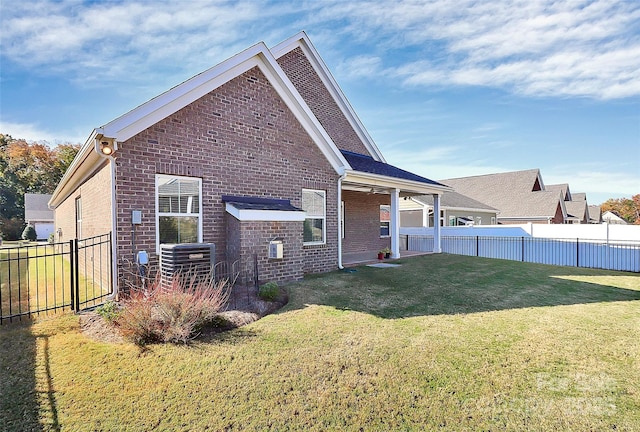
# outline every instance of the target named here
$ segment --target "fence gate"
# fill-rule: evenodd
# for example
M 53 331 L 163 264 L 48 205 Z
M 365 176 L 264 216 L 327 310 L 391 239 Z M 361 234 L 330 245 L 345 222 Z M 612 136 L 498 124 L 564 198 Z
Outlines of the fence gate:
M 76 239 L 65 242 L 49 244 L 32 244 L 0 248 L 0 324 L 44 313 L 52 313 L 69 308 L 74 311 L 78 311 L 102 304 L 106 298 L 113 294 L 111 233 L 78 240 Z

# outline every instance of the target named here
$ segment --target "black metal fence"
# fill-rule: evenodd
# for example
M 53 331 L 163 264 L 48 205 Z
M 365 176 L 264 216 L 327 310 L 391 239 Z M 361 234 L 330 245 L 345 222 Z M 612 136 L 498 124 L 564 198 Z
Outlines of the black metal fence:
M 77 311 L 101 304 L 109 296 L 113 294 L 111 233 L 78 240 L 74 239 L 67 242 L 48 244 L 34 244 L 20 245 L 0 248 L 0 324 L 6 321 L 10 322 L 35 315 L 53 313 L 68 308 Z
M 575 239 L 558 239 L 531 237 L 446 236 L 442 236 L 441 241 L 442 252 L 455 254 L 512 260 L 553 265 L 582 267 L 635 272 L 640 272 L 640 244 L 629 242 L 611 242 L 599 240 Z M 407 235 L 407 251 L 433 251 L 433 236 Z

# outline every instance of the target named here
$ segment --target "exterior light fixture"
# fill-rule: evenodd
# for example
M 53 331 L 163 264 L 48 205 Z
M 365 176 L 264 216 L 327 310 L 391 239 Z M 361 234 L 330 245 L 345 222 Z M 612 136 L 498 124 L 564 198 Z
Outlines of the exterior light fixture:
M 112 158 L 115 157 L 115 154 L 118 149 L 118 145 L 116 139 L 100 136 L 95 140 L 95 151 L 99 154 L 104 157 L 108 157 Z
M 103 154 L 108 156 L 112 154 L 113 152 L 113 148 L 111 147 L 109 142 L 105 141 L 102 141 L 100 145 L 100 150 Z

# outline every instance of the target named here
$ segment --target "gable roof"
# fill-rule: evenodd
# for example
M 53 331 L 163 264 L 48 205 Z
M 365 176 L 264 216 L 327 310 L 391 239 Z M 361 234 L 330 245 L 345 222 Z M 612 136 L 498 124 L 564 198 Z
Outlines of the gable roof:
M 566 201 L 571 201 L 573 200 L 573 196 L 569 190 L 569 186 L 566 182 L 562 184 L 548 185 L 545 186 L 545 190 L 552 191 L 556 191 L 560 192 L 563 200 Z
M 566 201 L 565 204 L 567 210 L 567 214 L 568 218 L 571 218 L 580 221 L 588 221 L 589 217 L 588 212 L 586 201 L 577 201 Z
M 270 51 L 264 43 L 260 42 L 213 67 L 189 79 L 102 126 L 94 129 L 63 177 L 53 194 L 50 204 L 54 207 L 58 205 L 81 183 L 105 161 L 94 149 L 100 140 L 113 140 L 117 146 L 161 120 L 174 113 L 245 72 L 253 68 L 258 67 L 338 174 L 342 174 L 348 164 L 338 149 L 279 65 Z
M 297 47 L 301 47 L 356 132 L 377 162 L 384 164 L 384 158 L 349 104 L 305 33 L 302 32 L 269 50 L 262 41 L 213 67 L 189 79 L 102 126 L 94 129 L 59 183 L 49 203 L 54 208 L 64 201 L 81 183 L 107 163 L 104 157 L 98 150 L 101 141 L 112 142 L 117 151 L 118 145 L 126 145 L 127 140 L 228 82 L 255 67 L 260 70 L 337 173 L 343 175 L 356 172 L 367 173 L 353 169 L 276 60 L 273 53 L 281 55 Z M 386 170 L 386 180 L 393 179 L 383 187 L 391 188 L 408 186 L 411 193 L 436 193 L 449 187 L 416 175 L 411 179 L 408 172 L 394 167 L 396 171 L 391 175 Z M 364 175 L 352 180 L 356 182 L 367 180 Z M 386 181 L 376 177 L 374 183 Z M 434 187 L 425 188 L 427 184 Z
M 454 191 L 447 191 L 442 194 L 440 203 L 442 207 L 453 209 L 461 209 L 477 211 L 483 211 L 493 213 L 499 212 L 498 210 L 488 205 Z M 414 200 L 424 205 L 433 206 L 434 202 L 434 199 L 432 195 L 425 195 L 413 197 Z
M 601 207 L 598 205 L 588 205 L 588 210 L 589 218 L 590 222 L 595 223 L 600 223 L 602 220 L 602 214 Z
M 24 217 L 26 222 L 33 221 L 54 221 L 53 211 L 49 208 L 48 203 L 52 195 L 48 194 L 34 194 L 28 193 L 24 195 L 24 207 L 25 213 Z
M 555 217 L 559 204 L 562 209 L 563 214 L 567 214 L 564 203 L 560 198 L 560 191 L 545 191 L 539 169 L 508 172 L 442 180 L 440 182 L 451 186 L 455 191 L 500 210 L 499 218 L 525 218 L 538 219 Z
M 339 86 L 314 46 L 305 32 L 301 32 L 282 42 L 271 48 L 271 51 L 276 58 L 279 58 L 296 48 L 300 48 L 303 52 L 313 67 L 315 71 L 347 119 L 351 126 L 374 159 L 383 162 L 387 162 L 379 149 L 356 114 L 353 108 Z

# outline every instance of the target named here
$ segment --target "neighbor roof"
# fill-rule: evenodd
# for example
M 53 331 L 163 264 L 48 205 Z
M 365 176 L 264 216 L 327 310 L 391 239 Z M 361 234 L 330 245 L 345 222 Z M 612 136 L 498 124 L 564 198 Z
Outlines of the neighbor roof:
M 25 220 L 26 222 L 33 221 L 54 221 L 53 210 L 49 209 L 48 203 L 52 195 L 48 194 L 28 194 L 30 193 L 24 195 Z
M 526 170 L 442 180 L 440 182 L 450 186 L 457 192 L 470 197 L 478 201 L 500 210 L 499 218 L 539 218 L 546 217 L 551 218 L 555 216 L 559 203 L 562 207 L 559 191 L 545 191 L 539 169 Z
M 440 203 L 441 207 L 465 209 L 482 210 L 492 212 L 498 212 L 498 210 L 488 205 L 454 191 L 447 191 L 442 194 Z M 414 200 L 423 204 L 433 206 L 434 200 L 433 195 L 414 196 Z

